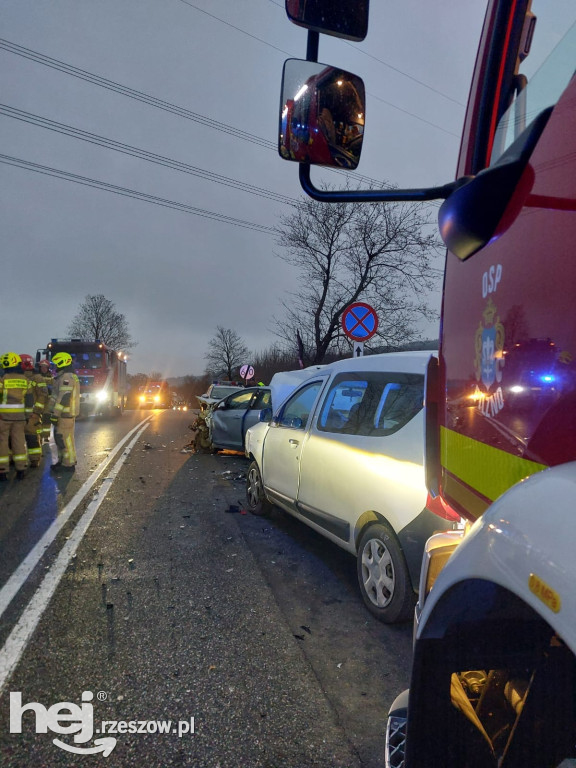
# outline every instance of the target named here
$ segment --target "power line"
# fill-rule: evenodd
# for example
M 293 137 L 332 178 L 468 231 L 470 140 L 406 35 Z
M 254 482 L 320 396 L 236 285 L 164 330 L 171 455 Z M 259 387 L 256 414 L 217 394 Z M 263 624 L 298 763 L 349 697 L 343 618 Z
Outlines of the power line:
M 258 137 L 185 108 L 157 98 L 142 92 L 53 58 L 3 39 L 0 39 L 0 48 L 14 54 L 44 65 L 77 78 L 163 110 L 241 139 L 270 149 L 276 149 L 276 145 L 271 141 Z
M 266 139 L 254 135 L 208 117 L 142 92 L 53 58 L 11 42 L 0 38 L 0 49 L 31 60 L 83 80 L 171 113 L 260 146 L 276 151 L 276 144 Z M 456 135 L 438 125 L 378 97 L 374 96 L 378 100 L 382 101 L 392 108 L 451 135 Z
M 357 43 L 354 43 L 344 40 L 342 42 L 351 47 L 358 53 L 368 57 L 376 61 L 384 66 L 414 82 L 431 91 L 462 107 L 466 106 L 464 103 L 408 73 L 375 56 L 359 47 Z M 268 0 L 274 5 L 284 10 L 285 5 L 279 3 L 274 0 Z M 202 10 L 184 0 L 180 2 L 185 2 L 198 10 Z
M 262 233 L 271 235 L 276 233 L 274 228 L 239 219 L 167 199 L 93 179 L 6 155 L 0 153 L 0 162 L 9 165 L 32 171 L 116 194 L 147 202 L 164 207 L 234 225 Z
M 277 144 L 269 140 L 246 133 L 226 124 L 179 106 L 170 103 L 86 71 L 0 38 L 0 48 L 49 67 L 128 97 L 142 102 L 159 109 L 207 126 L 273 151 L 277 152 Z M 354 179 L 365 184 L 380 184 L 381 182 L 366 176 L 354 173 Z M 349 177 L 348 173 L 342 169 L 326 168 L 332 172 Z
M 181 2 L 197 11 L 202 13 L 225 25 L 230 27 L 239 32 L 273 49 L 291 57 L 291 53 L 280 48 L 236 26 L 205 10 L 200 8 L 187 0 L 179 0 Z
M 212 172 L 188 164 L 101 136 L 2 104 L 0 104 L 0 114 L 43 128 L 134 157 L 221 184 L 284 204 L 295 205 L 297 201 L 293 198 Z
M 245 132 L 188 109 L 157 98 L 68 64 L 6 40 L 0 37 L 0 49 L 28 59 L 90 83 L 184 118 L 204 125 L 232 136 L 255 144 L 267 149 L 277 152 L 277 144 L 271 141 Z M 384 182 L 356 173 L 352 175 L 342 169 L 325 167 L 324 170 L 351 178 L 356 182 L 364 184 L 380 186 Z

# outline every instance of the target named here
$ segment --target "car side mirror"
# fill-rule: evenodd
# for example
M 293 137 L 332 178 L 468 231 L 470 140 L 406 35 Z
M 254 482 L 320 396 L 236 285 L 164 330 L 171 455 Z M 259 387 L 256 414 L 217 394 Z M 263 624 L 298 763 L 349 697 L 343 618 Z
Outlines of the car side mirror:
M 362 78 L 343 70 L 314 62 L 290 58 L 284 65 L 282 84 L 281 111 L 279 125 L 279 153 L 282 158 L 292 161 L 354 170 L 359 164 L 363 140 L 366 97 Z
M 265 423 L 269 423 L 272 419 L 273 413 L 272 408 L 268 407 L 261 410 L 259 414 L 259 422 Z

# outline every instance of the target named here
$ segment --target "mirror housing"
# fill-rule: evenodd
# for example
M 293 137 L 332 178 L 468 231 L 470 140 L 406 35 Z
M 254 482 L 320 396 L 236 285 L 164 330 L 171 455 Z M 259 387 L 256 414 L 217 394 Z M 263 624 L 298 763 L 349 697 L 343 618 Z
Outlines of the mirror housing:
M 358 166 L 363 142 L 365 111 L 365 91 L 362 79 L 341 69 L 305 60 L 289 59 L 284 64 L 282 83 L 281 110 L 279 125 L 279 154 L 284 159 L 297 162 L 328 166 L 353 170 Z
M 314 32 L 326 34 L 353 41 L 360 42 L 365 39 L 368 29 L 369 0 L 355 0 L 351 3 L 347 0 L 286 0 L 285 6 L 288 17 L 292 22 Z
M 259 416 L 258 421 L 262 423 L 269 423 L 272 419 L 273 413 L 272 408 L 268 407 L 263 409 L 259 412 Z
M 511 145 L 495 164 L 483 170 L 458 188 L 442 205 L 439 211 L 439 225 L 442 238 L 449 250 L 462 260 L 467 259 L 508 228 L 515 219 L 532 187 L 534 173 L 529 164 L 529 160 L 540 136 L 552 112 L 552 106 L 542 111 Z

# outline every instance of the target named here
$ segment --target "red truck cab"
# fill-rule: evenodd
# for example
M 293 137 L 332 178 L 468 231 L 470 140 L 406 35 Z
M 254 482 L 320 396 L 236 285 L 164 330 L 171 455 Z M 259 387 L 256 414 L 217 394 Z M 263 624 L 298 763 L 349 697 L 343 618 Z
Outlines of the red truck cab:
M 444 513 L 468 520 L 467 536 L 431 537 L 425 552 L 417 611 L 411 688 L 393 702 L 387 727 L 386 764 L 392 768 L 571 766 L 576 764 L 576 561 L 574 557 L 576 478 L 576 263 L 576 6 L 542 0 L 488 0 L 462 133 L 456 180 L 435 188 L 380 190 L 321 190 L 310 179 L 310 157 L 299 168 L 302 187 L 316 200 L 370 202 L 444 200 L 439 211 L 439 230 L 447 247 L 441 316 L 439 357 L 429 365 L 426 398 L 426 471 L 430 497 Z M 320 26 L 309 23 L 307 60 L 316 61 Z M 307 25 L 302 9 L 297 23 Z

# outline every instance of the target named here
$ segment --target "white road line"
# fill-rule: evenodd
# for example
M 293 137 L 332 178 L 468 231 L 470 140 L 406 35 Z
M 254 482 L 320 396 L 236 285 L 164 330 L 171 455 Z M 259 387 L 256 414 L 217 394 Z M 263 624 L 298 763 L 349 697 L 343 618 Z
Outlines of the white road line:
M 45 577 L 19 619 L 0 651 L 0 694 L 22 656 L 27 644 L 49 603 L 74 553 L 91 523 L 98 509 L 105 498 L 117 474 L 139 438 L 148 426 L 147 421 L 127 447 L 108 475 L 104 480 L 98 493 L 91 501 Z
M 91 476 L 82 486 L 53 522 L 30 552 L 6 582 L 0 591 L 0 618 L 12 600 L 18 592 L 40 560 L 44 553 L 93 486 L 116 455 L 137 430 L 141 428 L 143 424 L 147 425 L 153 415 L 150 415 L 135 427 L 115 446 L 106 459 L 104 459 Z

